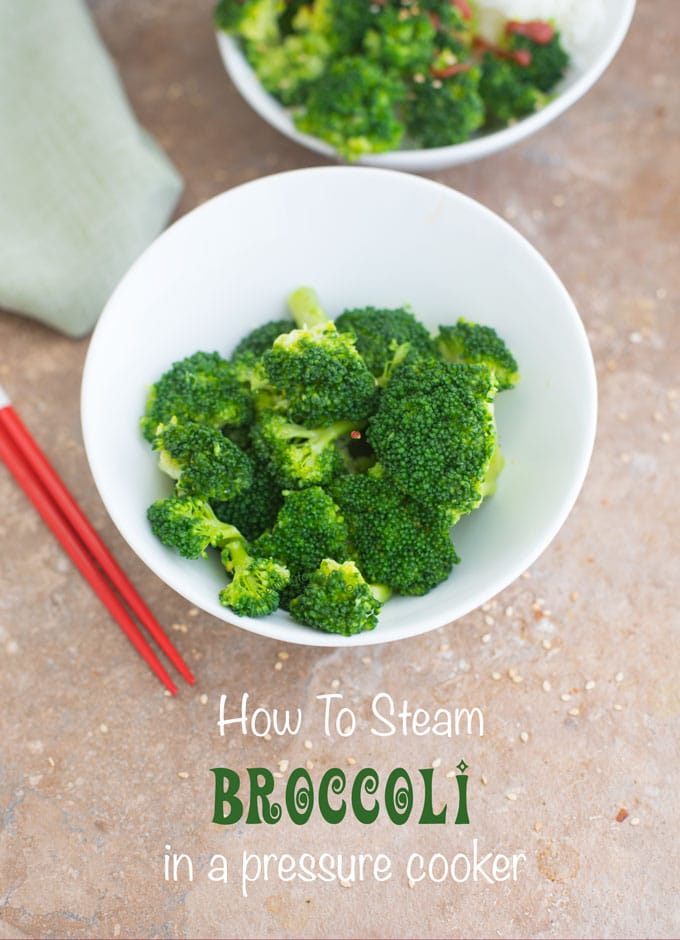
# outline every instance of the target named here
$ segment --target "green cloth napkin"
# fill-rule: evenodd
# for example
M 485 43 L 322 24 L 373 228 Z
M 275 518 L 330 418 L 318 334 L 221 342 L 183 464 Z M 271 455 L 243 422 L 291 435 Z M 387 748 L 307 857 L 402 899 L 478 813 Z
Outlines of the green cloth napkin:
M 166 224 L 183 189 L 180 176 L 150 136 L 138 125 L 111 60 L 81 0 L 0 0 L 0 307 L 36 318 L 74 338 L 90 332 L 114 286 L 135 258 Z

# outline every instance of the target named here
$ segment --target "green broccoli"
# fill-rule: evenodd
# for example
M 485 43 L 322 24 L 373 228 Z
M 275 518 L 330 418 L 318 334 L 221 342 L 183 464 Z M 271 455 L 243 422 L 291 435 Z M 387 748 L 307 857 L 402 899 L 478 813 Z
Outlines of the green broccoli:
M 258 358 L 269 349 L 274 341 L 278 336 L 291 330 L 295 327 L 295 322 L 290 319 L 279 318 L 265 323 L 253 329 L 238 343 L 231 357 L 231 363 L 235 364 L 245 356 L 248 362 L 251 356 Z
M 371 630 L 376 627 L 382 602 L 367 583 L 354 562 L 348 561 L 341 563 L 326 557 L 312 576 L 303 592 L 289 603 L 291 616 L 300 623 L 327 632 L 348 636 Z M 379 597 L 386 599 L 389 595 L 389 591 L 382 589 Z
M 253 557 L 250 553 L 248 544 L 238 531 L 234 530 L 235 536 L 228 540 L 222 549 L 221 558 L 226 571 L 232 575 L 231 583 L 219 593 L 219 598 L 222 605 L 228 607 L 240 616 L 259 617 L 268 615 L 279 607 L 280 593 L 289 581 L 289 571 L 282 565 L 270 558 L 260 557 Z
M 345 55 L 360 50 L 363 37 L 375 18 L 380 6 L 364 0 L 312 0 L 301 7 L 295 15 L 293 21 L 293 28 L 297 31 L 307 31 L 324 36 L 330 44 L 335 55 Z
M 348 332 L 354 334 L 356 347 L 370 371 L 376 378 L 379 385 L 384 385 L 398 362 L 419 357 L 432 357 L 436 355 L 436 349 L 428 331 L 407 307 L 392 309 L 379 309 L 370 307 L 346 310 L 334 321 L 339 332 Z
M 473 323 L 460 318 L 454 326 L 440 326 L 436 342 L 437 349 L 441 357 L 447 361 L 473 363 L 486 365 L 494 375 L 499 390 L 509 389 L 519 381 L 519 374 L 517 362 L 505 343 L 492 327 Z
M 272 530 L 262 534 L 253 544 L 253 550 L 257 555 L 273 558 L 287 567 L 290 572 L 290 584 L 286 597 L 297 596 L 303 589 L 312 573 L 324 557 L 332 557 L 342 561 L 348 559 L 348 530 L 342 514 L 331 497 L 321 487 L 313 486 L 300 491 L 288 491 L 284 493 L 284 500 Z
M 423 595 L 447 578 L 458 558 L 449 534 L 449 515 L 446 507 L 422 506 L 403 494 L 385 477 L 372 470 L 368 473 L 341 477 L 331 486 L 331 493 L 344 515 L 349 532 L 350 554 L 368 581 L 387 585 L 393 590 L 406 595 Z
M 321 428 L 307 428 L 291 421 L 284 415 L 271 410 L 264 410 L 258 417 L 251 431 L 253 448 L 258 457 L 267 463 L 281 487 L 295 489 L 317 484 L 324 484 L 341 472 L 343 465 L 341 457 L 334 445 L 335 441 L 363 426 L 364 422 L 339 421 Z
M 363 39 L 363 48 L 367 57 L 386 69 L 399 71 L 429 68 L 433 53 L 437 21 L 426 13 L 418 3 L 412 7 L 398 6 L 383 6 L 375 16 Z
M 483 124 L 485 114 L 483 101 L 479 89 L 481 72 L 477 66 L 470 66 L 457 71 L 443 67 L 434 75 L 416 74 L 409 84 L 409 91 L 404 107 L 404 118 L 408 135 L 426 148 L 447 146 L 468 140 Z
M 145 413 L 141 420 L 142 431 L 147 440 L 152 442 L 159 424 L 168 424 L 174 416 L 181 422 L 194 422 L 218 429 L 226 426 L 239 427 L 249 424 L 252 419 L 253 408 L 250 394 L 241 386 L 232 366 L 216 352 L 208 353 L 200 351 L 174 364 L 152 387 L 148 395 Z
M 547 96 L 531 83 L 526 81 L 522 71 L 523 67 L 512 60 L 487 51 L 482 58 L 482 73 L 479 88 L 485 107 L 486 115 L 485 124 L 507 124 L 518 118 L 522 117 L 541 109 L 548 101 Z
M 339 155 L 352 162 L 365 154 L 383 152 L 398 147 L 404 132 L 404 126 L 397 116 L 396 107 L 405 97 L 405 86 L 398 76 L 385 72 L 377 65 L 361 56 L 349 56 L 333 61 L 321 77 L 310 86 L 305 102 L 293 116 L 294 123 L 300 131 L 317 137 L 331 145 Z
M 438 360 L 419 360 L 400 365 L 383 392 L 378 410 L 369 423 L 367 437 L 387 475 L 405 493 L 428 508 L 441 504 L 447 507 L 451 520 L 478 507 L 483 497 L 481 490 L 497 443 L 493 404 L 496 386 L 493 376 L 487 366 L 452 363 Z
M 506 32 L 510 37 L 506 47 L 510 55 L 510 60 L 521 70 L 522 80 L 546 94 L 551 92 L 564 75 L 570 58 L 561 44 L 560 34 L 547 22 L 533 22 L 529 24 L 513 21 L 507 23 Z
M 217 517 L 222 521 L 234 525 L 251 542 L 274 524 L 283 499 L 280 486 L 268 463 L 253 453 L 249 455 L 252 461 L 252 482 L 250 486 L 235 497 L 226 501 L 213 501 L 213 508 Z
M 285 0 L 219 0 L 215 12 L 215 24 L 217 28 L 251 43 L 275 43 L 279 38 L 278 16 L 285 10 Z
M 147 510 L 147 516 L 153 532 L 163 544 L 174 549 L 185 558 L 194 559 L 206 556 L 207 547 L 222 548 L 236 531 L 233 527 L 220 521 L 207 501 L 199 498 L 175 495 L 155 501 Z
M 159 424 L 153 442 L 153 448 L 159 452 L 159 468 L 177 482 L 178 493 L 208 499 L 231 499 L 249 487 L 252 481 L 252 464 L 250 458 L 235 444 L 219 431 L 207 426 L 193 423 L 179 424 L 174 416 L 167 425 Z
M 333 322 L 329 320 L 311 289 L 303 287 L 290 296 L 289 304 L 295 320 L 301 326 L 277 337 L 268 351 L 263 354 L 262 361 L 266 375 L 272 385 L 281 391 L 286 400 L 286 410 L 293 422 L 313 428 L 344 420 L 359 421 L 366 418 L 374 408 L 376 399 L 375 380 L 355 347 L 353 337 L 338 332 Z
M 247 48 L 247 58 L 256 71 L 264 88 L 286 106 L 298 105 L 304 102 L 310 84 L 320 78 L 326 67 L 330 52 L 329 43 L 323 35 L 312 32 L 288 35 L 278 44 L 253 44 Z

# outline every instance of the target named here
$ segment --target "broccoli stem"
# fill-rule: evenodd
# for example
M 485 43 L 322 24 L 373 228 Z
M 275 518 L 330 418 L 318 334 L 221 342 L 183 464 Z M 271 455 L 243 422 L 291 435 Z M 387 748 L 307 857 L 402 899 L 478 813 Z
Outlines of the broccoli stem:
M 330 319 L 321 306 L 317 293 L 313 288 L 305 287 L 299 287 L 288 297 L 288 307 L 298 328 L 302 329 L 309 328 L 327 323 Z
M 382 584 L 377 584 L 369 583 L 368 588 L 375 599 L 382 604 L 389 600 L 393 592 L 389 586 Z
M 308 441 L 311 449 L 314 453 L 320 453 L 342 435 L 366 426 L 366 421 L 356 422 L 345 420 L 339 420 L 326 427 L 309 429 L 296 424 L 283 425 L 277 432 L 282 438 L 290 440 L 300 439 Z

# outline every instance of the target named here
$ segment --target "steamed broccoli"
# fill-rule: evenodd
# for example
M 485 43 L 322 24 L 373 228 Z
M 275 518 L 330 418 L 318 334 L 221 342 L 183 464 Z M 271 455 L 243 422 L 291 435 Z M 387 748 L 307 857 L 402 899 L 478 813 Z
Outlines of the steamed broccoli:
M 338 59 L 332 62 L 322 76 L 310 86 L 304 104 L 293 116 L 296 127 L 303 132 L 317 137 L 331 145 L 339 155 L 351 162 L 368 153 L 377 153 L 397 148 L 404 134 L 404 125 L 397 116 L 396 107 L 405 97 L 404 83 L 398 76 L 384 71 L 376 64 L 357 54 Z
M 215 24 L 218 28 L 252 43 L 273 43 L 279 38 L 278 18 L 285 9 L 285 0 L 219 0 L 215 12 Z
M 363 39 L 363 49 L 369 59 L 373 60 L 387 70 L 407 70 L 428 69 L 432 58 L 435 37 L 437 32 L 436 23 L 418 4 L 413 7 L 395 7 L 386 5 L 375 15 Z
M 354 562 L 348 561 L 342 563 L 326 558 L 320 564 L 302 593 L 291 601 L 290 608 L 291 617 L 301 623 L 327 632 L 350 636 L 373 629 L 377 626 L 378 613 L 383 603 L 376 593 L 384 600 L 389 596 L 389 591 L 383 590 L 374 592 L 365 580 Z
M 141 420 L 142 430 L 148 441 L 153 441 L 158 425 L 169 423 L 174 416 L 181 422 L 193 422 L 216 428 L 247 425 L 252 419 L 252 406 L 251 397 L 240 384 L 232 366 L 216 352 L 208 353 L 200 351 L 174 364 L 152 387 L 148 395 L 145 414 Z
M 511 21 L 507 24 L 506 33 L 510 36 L 506 47 L 509 52 L 511 60 L 521 69 L 522 80 L 544 93 L 549 93 L 562 78 L 569 62 L 569 58 L 561 43 L 560 34 L 554 30 L 551 24 L 538 22 L 526 23 Z
M 445 508 L 423 506 L 399 492 L 392 482 L 371 470 L 368 474 L 357 474 L 340 478 L 331 487 L 332 495 L 346 518 L 350 541 L 350 554 L 368 581 L 387 585 L 399 593 L 409 595 L 423 595 L 447 578 L 453 566 L 459 560 L 449 534 L 449 515 Z
M 487 124 L 493 122 L 505 124 L 538 110 L 547 103 L 547 96 L 531 83 L 524 80 L 521 67 L 518 63 L 487 51 L 482 58 L 482 74 L 479 88 L 484 101 L 486 112 L 485 120 Z
M 241 616 L 255 617 L 266 616 L 278 608 L 280 601 L 280 592 L 288 584 L 289 572 L 285 567 L 270 558 L 254 557 L 250 554 L 248 543 L 235 529 L 234 537 L 228 540 L 222 549 L 221 558 L 226 571 L 232 575 L 232 581 L 219 594 L 220 603 Z
M 369 423 L 367 437 L 387 475 L 401 490 L 426 507 L 446 505 L 452 521 L 477 507 L 483 498 L 481 491 L 496 444 L 496 432 L 493 407 L 496 384 L 487 366 L 450 363 L 436 360 L 400 364 L 383 392 L 378 410 Z
M 299 290 L 290 299 L 291 310 L 297 323 L 304 325 L 276 338 L 271 347 L 261 358 L 268 380 L 285 395 L 287 412 L 293 422 L 310 427 L 318 427 L 345 420 L 358 421 L 366 418 L 373 409 L 376 397 L 375 380 L 355 347 L 353 337 L 338 332 L 334 323 L 326 317 L 313 292 L 308 289 L 306 294 Z
M 511 388 L 519 380 L 519 375 L 517 362 L 505 343 L 492 327 L 473 323 L 460 318 L 454 326 L 440 326 L 436 342 L 437 349 L 441 357 L 452 362 L 462 362 L 486 365 L 494 375 L 499 390 Z
M 222 521 L 234 525 L 251 542 L 274 524 L 283 499 L 280 486 L 268 463 L 253 453 L 249 453 L 252 463 L 252 481 L 250 486 L 233 498 L 223 501 L 214 501 L 213 506 L 216 516 Z
M 163 544 L 174 549 L 185 558 L 194 559 L 205 556 L 208 547 L 221 548 L 236 533 L 234 527 L 221 522 L 216 516 L 207 500 L 185 496 L 172 496 L 155 501 L 147 510 L 147 516 L 153 532 Z
M 406 126 L 409 136 L 426 147 L 442 147 L 468 140 L 484 121 L 484 104 L 479 90 L 480 70 L 475 65 L 454 72 L 455 65 L 449 68 L 442 66 L 434 76 L 419 74 L 409 83 L 409 91 L 404 108 Z
M 233 365 L 245 356 L 249 362 L 251 356 L 258 358 L 269 349 L 276 338 L 280 335 L 289 331 L 295 327 L 294 321 L 290 319 L 279 318 L 267 322 L 253 329 L 239 342 L 231 356 L 231 361 Z
M 394 309 L 379 309 L 370 307 L 346 310 L 334 321 L 339 332 L 348 332 L 354 335 L 357 350 L 380 385 L 384 385 L 394 367 L 402 361 L 420 357 L 432 357 L 436 355 L 436 349 L 428 331 L 415 317 L 413 313 L 405 307 Z
M 152 447 L 159 452 L 159 468 L 177 482 L 178 493 L 210 499 L 231 499 L 249 487 L 252 481 L 252 465 L 248 456 L 219 431 L 207 426 L 194 423 L 179 424 L 174 416 L 167 425 L 161 424 L 157 427 Z
M 365 33 L 375 19 L 379 6 L 365 0 L 309 0 L 298 11 L 293 20 L 293 28 L 299 31 L 315 33 L 323 36 L 331 45 L 334 55 L 344 55 L 359 50 Z
M 297 105 L 304 101 L 310 84 L 321 77 L 326 67 L 330 52 L 329 42 L 323 35 L 313 32 L 285 36 L 281 43 L 274 45 L 263 44 L 250 47 L 248 51 L 248 57 L 262 83 L 263 87 L 286 106 Z
M 282 487 L 295 489 L 316 484 L 326 483 L 342 470 L 343 464 L 340 454 L 334 445 L 336 440 L 363 426 L 363 422 L 339 421 L 321 428 L 307 428 L 291 421 L 283 415 L 271 410 L 264 410 L 258 417 L 251 431 L 253 447 L 259 458 L 267 463 L 274 476 Z
M 291 577 L 288 595 L 292 598 L 302 591 L 312 573 L 326 556 L 342 561 L 348 559 L 348 530 L 342 514 L 330 495 L 321 488 L 315 486 L 299 491 L 284 492 L 284 501 L 271 531 L 263 533 L 253 544 L 253 551 L 258 555 L 273 558 L 288 568 Z

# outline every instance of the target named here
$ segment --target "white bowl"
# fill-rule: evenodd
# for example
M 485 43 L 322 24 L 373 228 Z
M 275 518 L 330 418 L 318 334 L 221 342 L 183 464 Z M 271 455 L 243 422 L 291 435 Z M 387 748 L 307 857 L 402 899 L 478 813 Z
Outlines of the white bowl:
M 573 56 L 572 64 L 556 90 L 556 97 L 541 110 L 520 120 L 512 126 L 496 131 L 478 134 L 467 142 L 444 147 L 425 149 L 406 149 L 364 156 L 355 162 L 364 165 L 415 172 L 428 172 L 475 160 L 497 152 L 528 137 L 555 119 L 587 92 L 601 75 L 614 57 L 625 37 L 634 12 L 635 0 L 603 0 L 603 14 L 595 29 Z M 288 111 L 265 90 L 234 39 L 222 32 L 217 32 L 217 41 L 226 70 L 238 91 L 257 114 L 284 135 L 313 151 L 331 158 L 339 159 L 333 148 L 321 140 L 297 130 Z
M 94 479 L 110 516 L 131 547 L 157 575 L 192 604 L 221 619 L 278 640 L 321 646 L 360 646 L 410 637 L 447 624 L 481 605 L 518 577 L 548 545 L 568 515 L 584 479 L 593 443 L 596 420 L 596 380 L 585 331 L 566 289 L 536 250 L 507 223 L 475 201 L 440 184 L 409 174 L 368 168 L 322 167 L 283 173 L 241 185 L 205 203 L 175 223 L 150 246 L 122 280 L 104 310 L 89 347 L 82 386 L 82 416 L 85 445 Z M 424 597 L 394 597 L 383 607 L 376 630 L 345 639 L 295 624 L 283 610 L 261 619 L 240 618 L 219 604 L 218 593 L 226 581 L 217 560 L 186 561 L 162 545 L 151 532 L 145 515 L 148 504 L 169 492 L 170 485 L 138 428 L 149 386 L 174 362 L 200 349 L 228 354 L 251 327 L 284 315 L 287 294 L 302 283 L 314 285 L 331 316 L 350 306 L 396 307 L 408 303 L 431 329 L 463 316 L 497 328 L 516 355 L 522 375 L 518 387 L 499 396 L 496 407 L 499 435 L 506 461 L 496 494 L 452 530 L 461 561 L 449 579 Z

